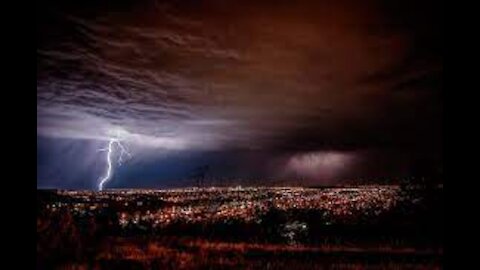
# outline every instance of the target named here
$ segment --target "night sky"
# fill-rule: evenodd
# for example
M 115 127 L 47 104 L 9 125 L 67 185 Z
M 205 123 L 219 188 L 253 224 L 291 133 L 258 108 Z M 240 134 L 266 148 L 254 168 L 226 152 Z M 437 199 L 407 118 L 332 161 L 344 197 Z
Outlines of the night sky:
M 442 92 L 443 8 L 435 1 L 281 1 L 220 0 L 212 1 L 118 1 L 81 1 L 75 4 L 64 1 L 42 1 L 37 4 L 37 188 L 95 189 L 99 179 L 105 174 L 106 153 L 98 150 L 106 147 L 110 138 L 119 138 L 133 155 L 120 166 L 114 163 L 114 173 L 106 188 L 144 187 L 157 188 L 195 185 L 190 176 L 197 166 L 209 165 L 208 183 L 212 185 L 328 185 L 371 181 L 394 181 L 409 174 L 419 162 L 442 168 Z

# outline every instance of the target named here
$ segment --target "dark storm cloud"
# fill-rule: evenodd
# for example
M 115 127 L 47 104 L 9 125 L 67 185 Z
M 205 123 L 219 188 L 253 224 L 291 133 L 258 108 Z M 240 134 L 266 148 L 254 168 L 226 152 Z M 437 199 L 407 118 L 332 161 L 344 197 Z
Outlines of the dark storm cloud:
M 233 150 L 262 151 L 283 157 L 276 165 L 287 166 L 286 175 L 306 166 L 314 174 L 311 164 L 298 164 L 312 159 L 302 157 L 316 155 L 314 164 L 323 167 L 324 154 L 335 153 L 355 159 L 358 152 L 367 149 L 398 148 L 415 152 L 420 148 L 437 149 L 441 143 L 441 102 L 442 54 L 441 8 L 437 3 L 409 1 L 237 1 L 139 1 L 85 2 L 80 5 L 62 2 L 39 5 L 37 32 L 37 94 L 38 132 L 40 136 L 80 139 L 104 140 L 113 136 L 120 136 L 129 143 L 148 148 L 157 147 L 173 150 L 206 151 L 224 151 Z
M 436 106 L 429 101 L 438 89 L 429 89 L 442 67 L 437 62 L 417 56 L 418 65 L 407 59 L 416 53 L 418 38 L 414 27 L 400 19 L 388 17 L 390 8 L 376 2 L 366 3 L 327 1 L 322 4 L 279 2 L 273 6 L 266 2 L 210 1 L 200 3 L 171 1 L 113 7 L 111 12 L 98 8 L 94 17 L 88 14 L 89 9 L 77 11 L 73 8 L 49 9 L 39 27 L 40 44 L 38 50 L 38 93 L 39 133 L 46 135 L 107 138 L 109 130 L 117 128 L 142 137 L 144 141 L 159 139 L 159 147 L 165 139 L 184 147 L 221 148 L 225 147 L 266 148 L 271 147 L 302 148 L 304 138 L 313 147 L 320 147 L 324 144 L 374 144 L 378 141 L 404 141 L 392 134 L 410 128 L 416 137 L 424 123 L 403 121 L 413 112 L 424 122 L 431 122 L 430 114 L 423 119 L 425 113 L 422 108 Z M 426 89 L 428 93 L 418 94 L 418 89 Z M 400 94 L 394 89 L 407 90 Z

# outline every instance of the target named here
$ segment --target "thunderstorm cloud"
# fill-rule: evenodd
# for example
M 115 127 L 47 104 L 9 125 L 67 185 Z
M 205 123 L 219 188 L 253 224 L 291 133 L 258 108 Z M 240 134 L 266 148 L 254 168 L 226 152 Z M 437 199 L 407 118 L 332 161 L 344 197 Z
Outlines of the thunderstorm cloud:
M 411 1 L 288 1 L 173 1 L 112 1 L 111 5 L 94 4 L 88 1 L 79 6 L 62 2 L 42 5 L 38 12 L 37 36 L 37 133 L 42 138 L 106 141 L 114 135 L 140 147 L 187 151 L 240 151 L 275 152 L 288 171 L 306 171 L 306 177 L 316 175 L 313 165 L 324 166 L 328 160 L 372 149 L 397 147 L 418 152 L 418 148 L 437 149 L 441 143 L 441 84 L 442 66 L 438 4 L 427 1 L 421 4 Z M 313 161 L 301 156 L 321 151 L 326 153 L 326 161 L 319 157 Z

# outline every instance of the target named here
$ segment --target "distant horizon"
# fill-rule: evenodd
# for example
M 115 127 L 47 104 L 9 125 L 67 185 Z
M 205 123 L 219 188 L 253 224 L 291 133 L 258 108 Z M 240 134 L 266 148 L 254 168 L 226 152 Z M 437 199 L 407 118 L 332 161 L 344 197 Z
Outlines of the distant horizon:
M 143 187 L 139 186 L 135 187 L 120 187 L 116 186 L 110 187 L 106 186 L 103 190 L 144 189 L 158 190 L 175 189 L 202 188 L 228 187 L 298 187 L 309 188 L 338 187 L 361 186 L 399 186 L 408 181 L 414 180 L 410 175 L 405 177 L 381 177 L 370 179 L 360 179 L 337 182 L 338 183 L 322 184 L 302 184 L 302 181 L 288 180 L 265 180 L 262 182 L 256 182 L 252 180 L 248 181 L 244 179 L 238 179 L 234 178 L 226 179 L 223 178 L 214 180 L 214 183 L 205 183 L 201 186 L 197 186 L 193 184 L 183 184 L 160 186 L 147 186 Z M 98 190 L 98 188 L 67 188 L 50 186 L 42 187 L 37 185 L 37 190 Z M 435 184 L 443 184 L 443 179 L 435 179 Z M 183 183 L 188 182 L 192 183 L 196 179 L 184 179 Z M 208 182 L 213 180 L 206 178 L 204 181 Z M 415 182 L 410 183 L 415 185 Z
M 384 184 L 372 183 L 370 184 L 354 184 L 334 185 L 312 186 L 301 186 L 287 185 L 283 185 L 273 186 L 275 185 L 267 186 L 245 186 L 241 185 L 233 186 L 210 186 L 198 187 L 192 186 L 178 187 L 156 188 L 143 188 L 139 187 L 125 188 L 106 188 L 101 191 L 94 189 L 75 189 L 53 188 L 47 188 L 37 187 L 37 190 L 50 190 L 73 191 L 92 191 L 103 192 L 119 190 L 171 190 L 202 189 L 206 189 L 219 188 L 217 189 L 226 188 L 239 188 L 243 189 L 256 188 L 310 188 L 345 188 L 349 187 L 372 186 L 372 187 L 379 186 L 393 186 L 397 187 L 401 184 Z

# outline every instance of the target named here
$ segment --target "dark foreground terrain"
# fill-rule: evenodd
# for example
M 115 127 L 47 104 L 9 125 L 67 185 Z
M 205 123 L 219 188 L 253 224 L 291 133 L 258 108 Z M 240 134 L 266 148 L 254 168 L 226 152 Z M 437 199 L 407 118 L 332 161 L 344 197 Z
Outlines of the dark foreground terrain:
M 422 189 L 414 188 L 407 189 L 396 186 L 364 186 L 360 187 L 311 189 L 297 188 L 223 188 L 160 190 L 114 190 L 101 192 L 79 191 L 54 191 L 38 190 L 37 195 L 38 206 L 37 225 L 38 238 L 37 247 L 37 269 L 441 269 L 443 254 L 443 192 L 441 188 Z

